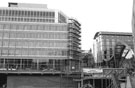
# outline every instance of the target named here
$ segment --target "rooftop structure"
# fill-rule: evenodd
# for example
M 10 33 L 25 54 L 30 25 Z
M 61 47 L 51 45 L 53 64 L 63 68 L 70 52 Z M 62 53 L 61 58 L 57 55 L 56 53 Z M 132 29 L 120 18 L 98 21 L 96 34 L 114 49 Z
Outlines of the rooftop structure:
M 47 9 L 47 4 L 35 4 L 23 3 L 17 3 L 9 2 L 8 8 L 9 7 L 15 7 L 28 8 L 34 8 Z

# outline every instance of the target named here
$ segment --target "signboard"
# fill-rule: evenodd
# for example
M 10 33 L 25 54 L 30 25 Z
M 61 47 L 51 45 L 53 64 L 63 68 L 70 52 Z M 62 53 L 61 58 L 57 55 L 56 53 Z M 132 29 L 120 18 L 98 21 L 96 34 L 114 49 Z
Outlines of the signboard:
M 103 69 L 99 68 L 83 68 L 83 72 L 86 73 L 103 73 Z

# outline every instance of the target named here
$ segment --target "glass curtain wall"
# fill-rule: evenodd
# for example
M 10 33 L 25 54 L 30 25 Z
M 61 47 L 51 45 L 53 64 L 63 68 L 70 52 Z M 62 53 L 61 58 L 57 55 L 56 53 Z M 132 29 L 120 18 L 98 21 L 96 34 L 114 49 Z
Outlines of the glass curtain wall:
M 53 24 L 39 25 L 41 24 L 36 25 L 28 24 L 23 24 L 5 23 L 1 23 L 0 26 L 0 52 L 1 60 L 0 58 L 1 65 L 1 69 L 14 70 L 18 69 L 22 69 L 29 70 L 27 69 L 43 70 L 51 69 L 56 70 L 66 70 L 68 64 L 63 64 L 66 63 L 68 62 L 64 59 L 68 59 L 68 38 L 67 25 L 65 24 L 59 24 L 57 25 Z
M 61 60 L 51 59 L 48 60 L 44 59 L 4 59 L 4 58 L 2 59 L 1 57 L 0 62 L 0 70 L 9 70 L 14 71 L 18 70 L 27 71 L 65 71 L 67 70 L 68 72 L 68 69 L 66 69 L 67 64 L 63 64 L 65 63 L 65 60 Z
M 39 22 L 54 23 L 55 21 L 55 12 L 47 11 L 33 11 L 19 10 L 15 10 L 5 9 L 1 9 L 0 12 L 0 21 L 10 21 L 25 22 Z

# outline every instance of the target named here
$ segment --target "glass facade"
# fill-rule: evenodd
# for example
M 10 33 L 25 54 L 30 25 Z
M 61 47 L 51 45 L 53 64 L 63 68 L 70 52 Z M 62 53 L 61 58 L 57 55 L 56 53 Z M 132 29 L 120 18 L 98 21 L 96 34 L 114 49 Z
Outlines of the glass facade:
M 95 49 L 94 53 L 95 53 L 94 55 L 97 63 L 103 62 L 103 60 L 105 61 L 109 61 L 111 58 L 112 60 L 112 58 L 114 54 L 114 48 L 116 44 L 116 43 L 120 41 L 126 43 L 129 47 L 130 45 L 131 49 L 134 49 L 133 42 L 133 38 L 131 33 L 127 33 L 115 32 L 117 33 L 113 32 L 98 32 L 94 39 L 95 44 L 94 42 L 94 51 Z
M 11 21 L 26 22 L 43 22 L 54 23 L 55 21 L 55 12 L 53 12 L 47 11 L 49 12 L 45 11 L 47 12 L 43 11 L 33 11 L 19 10 L 13 10 L 5 9 L 1 9 L 0 12 L 0 21 Z
M 9 70 L 13 71 L 17 70 L 21 70 L 24 71 L 22 70 L 27 71 L 37 70 L 46 71 L 52 70 L 61 71 L 65 71 L 66 69 L 64 68 L 65 64 L 62 64 L 66 62 L 63 60 L 59 60 L 53 59 L 55 60 L 51 59 L 50 60 L 42 59 L 18 59 L 14 58 L 16 59 L 0 59 L 0 70 Z
M 67 23 L 67 17 L 64 17 L 66 16 L 60 13 L 61 12 L 56 12 L 52 10 L 53 11 L 49 10 L 51 11 L 47 10 L 46 11 L 44 10 L 39 11 L 41 10 L 32 10 L 34 9 L 30 10 L 22 9 L 17 8 L 19 9 L 14 9 L 10 7 L 11 8 L 6 8 L 0 9 L 0 21 L 6 21 L 21 22 L 34 22 L 49 23 Z
M 78 61 L 76 64 L 76 60 L 70 60 L 69 62 L 69 59 L 78 59 L 79 57 L 80 43 L 80 25 L 78 26 L 73 25 L 76 22 L 68 23 L 67 21 L 67 17 L 66 17 L 58 12 L 52 11 L 46 10 L 48 11 L 32 10 L 28 9 L 28 10 L 21 9 L 17 6 L 16 9 L 6 8 L 7 9 L 0 8 L 0 70 L 51 70 L 64 71 L 68 70 L 72 68 L 79 69 L 79 65 Z M 69 25 L 73 24 L 72 25 L 74 26 L 70 27 Z M 57 18 L 56 14 L 59 14 Z M 71 33 L 70 31 L 75 31 Z M 75 27 L 77 28 L 72 28 Z
M 45 27 L 43 27 L 45 30 L 40 30 L 40 29 L 39 25 L 33 26 L 36 27 L 35 30 L 33 29 L 32 25 L 28 25 L 12 24 L 14 23 L 9 24 L 5 23 L 7 24 L 2 23 L 4 24 L 0 24 L 1 27 L 0 31 L 0 35 L 1 55 L 6 55 L 11 56 L 15 55 L 28 56 L 26 55 L 30 56 L 34 55 L 35 56 L 44 56 L 48 55 L 55 56 L 67 56 L 67 52 L 68 38 L 67 25 L 66 25 L 61 26 L 60 24 L 59 27 L 63 27 L 60 29 L 66 30 L 64 31 L 56 31 L 54 30 L 59 26 L 56 27 L 55 26 L 54 24 L 50 25 L 50 27 L 49 29 L 45 29 L 47 28 Z M 21 29 L 18 29 L 19 26 L 24 28 Z M 49 31 L 49 30 L 50 28 L 50 30 L 52 31 Z M 51 29 L 54 27 L 52 30 Z

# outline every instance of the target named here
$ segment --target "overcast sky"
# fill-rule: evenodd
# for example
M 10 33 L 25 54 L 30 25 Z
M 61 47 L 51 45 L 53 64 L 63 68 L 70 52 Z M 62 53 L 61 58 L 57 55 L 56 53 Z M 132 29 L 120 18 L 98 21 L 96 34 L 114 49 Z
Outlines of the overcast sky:
M 56 9 L 60 10 L 64 13 L 69 17 L 73 17 L 77 19 L 81 24 L 82 31 L 81 36 L 82 34 L 82 49 L 86 50 L 90 50 L 88 49 L 92 48 L 93 42 L 93 38 L 96 32 L 100 31 L 104 31 L 121 32 L 132 32 L 131 26 L 132 12 L 132 6 L 133 0 L 1 0 L 0 5 L 0 7 L 6 7 L 8 6 L 8 2 L 13 2 L 30 3 L 47 4 L 49 9 Z

